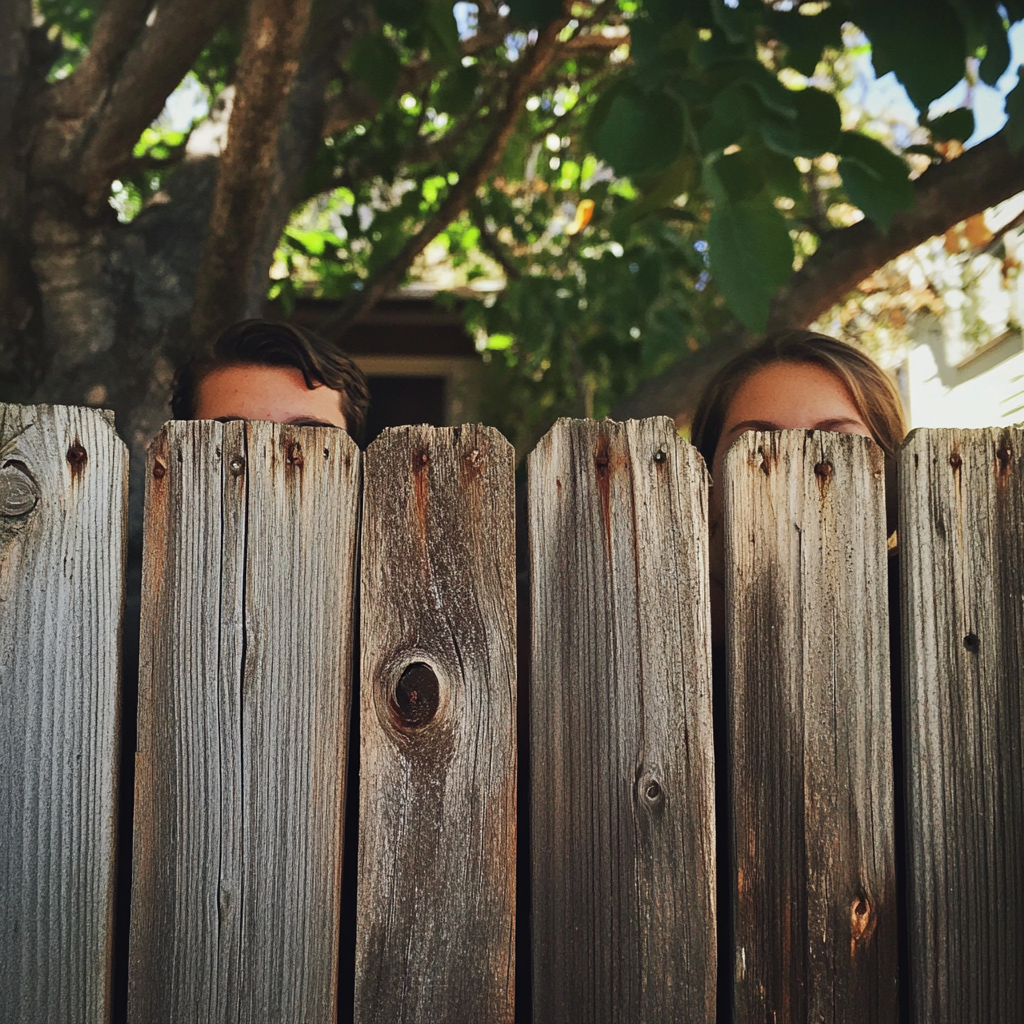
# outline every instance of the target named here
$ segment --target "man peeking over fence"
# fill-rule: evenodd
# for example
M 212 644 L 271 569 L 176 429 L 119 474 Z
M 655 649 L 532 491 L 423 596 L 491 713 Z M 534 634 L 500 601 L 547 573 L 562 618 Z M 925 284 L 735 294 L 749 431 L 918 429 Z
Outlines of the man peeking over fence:
M 352 360 L 337 347 L 311 332 L 291 325 L 252 318 L 229 327 L 215 341 L 211 351 L 192 360 L 179 374 L 171 402 L 174 419 L 262 420 L 299 425 L 321 425 L 343 427 L 357 442 L 361 442 L 370 397 L 365 376 Z

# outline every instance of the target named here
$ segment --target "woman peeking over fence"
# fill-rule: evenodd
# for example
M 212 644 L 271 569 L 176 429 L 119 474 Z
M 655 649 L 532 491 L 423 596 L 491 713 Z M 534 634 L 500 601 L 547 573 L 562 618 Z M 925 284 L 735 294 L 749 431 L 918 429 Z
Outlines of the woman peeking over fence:
M 695 414 L 691 436 L 713 477 L 709 508 L 712 639 L 717 645 L 724 641 L 724 555 L 721 487 L 714 485 L 720 478 L 724 456 L 730 445 L 745 431 L 809 428 L 870 436 L 885 452 L 888 530 L 895 529 L 895 454 L 907 431 L 901 400 L 891 380 L 873 360 L 855 348 L 830 337 L 805 330 L 785 330 L 770 335 L 757 346 L 740 354 L 721 370 L 706 389 Z

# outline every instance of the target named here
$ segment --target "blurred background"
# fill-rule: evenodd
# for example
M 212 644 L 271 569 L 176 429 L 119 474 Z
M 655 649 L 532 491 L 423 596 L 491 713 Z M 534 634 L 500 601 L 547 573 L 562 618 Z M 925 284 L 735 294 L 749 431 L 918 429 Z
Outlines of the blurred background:
M 167 400 L 175 369 L 232 320 L 259 314 L 295 321 L 338 340 L 368 372 L 372 389 L 371 434 L 396 423 L 485 421 L 502 429 L 523 456 L 557 417 L 671 415 L 684 432 L 697 394 L 713 370 L 768 328 L 810 325 L 868 349 L 895 377 L 914 426 L 1001 424 L 1024 418 L 1024 360 L 1018 250 L 1024 221 L 1024 92 L 1018 84 L 1024 2 L 832 0 L 523 0 L 507 3 L 433 0 L 9 0 L 0 20 L 0 401 L 84 403 L 111 408 L 136 461 L 168 412 Z

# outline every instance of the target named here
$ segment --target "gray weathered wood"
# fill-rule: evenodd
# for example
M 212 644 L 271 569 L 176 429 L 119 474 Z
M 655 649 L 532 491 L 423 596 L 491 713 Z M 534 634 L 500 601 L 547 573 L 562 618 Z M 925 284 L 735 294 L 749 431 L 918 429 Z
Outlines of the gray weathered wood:
M 913 1019 L 920 1022 L 995 1021 L 1005 1024 L 1024 1021 L 1024 719 L 1021 712 L 1024 672 L 1024 430 L 995 428 L 983 430 L 919 430 L 911 434 L 899 455 L 900 540 L 904 658 L 904 722 L 908 827 L 908 895 Z
M 734 935 L 734 1020 L 778 1022 L 896 1021 L 897 1014 L 896 908 L 883 455 L 877 446 L 863 437 L 808 431 L 743 434 L 726 455 L 724 469 L 727 653 L 732 828 Z
M 383 1024 L 512 1021 L 514 988 L 515 831 L 515 622 L 513 449 L 493 428 L 466 426 L 449 429 L 414 427 L 387 430 L 367 451 L 362 545 L 361 636 L 362 659 L 359 881 L 355 1014 L 357 1021 Z
M 697 451 L 680 439 L 670 419 L 662 418 L 624 423 L 560 420 L 529 457 L 529 511 L 532 600 L 531 735 L 531 811 L 534 1016 L 538 1022 L 597 1022 L 714 1021 L 716 1013 L 715 831 L 707 535 L 707 475 Z
M 27 1024 L 94 1024 L 108 1020 L 110 1005 L 118 722 L 118 682 L 126 536 L 127 456 L 108 416 L 99 411 L 64 407 L 0 405 L 0 1019 Z
M 168 424 L 151 446 L 148 465 L 129 999 L 130 1020 L 143 1024 L 159 1021 L 326 1022 L 335 1020 L 343 803 L 351 689 L 350 670 L 360 457 L 348 434 L 329 428 L 206 422 Z

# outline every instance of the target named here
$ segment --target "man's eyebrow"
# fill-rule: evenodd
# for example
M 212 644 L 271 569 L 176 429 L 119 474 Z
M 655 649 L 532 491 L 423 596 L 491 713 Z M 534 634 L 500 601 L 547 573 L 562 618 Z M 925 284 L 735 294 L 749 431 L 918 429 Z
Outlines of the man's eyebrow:
M 312 418 L 300 417 L 290 419 L 281 421 L 284 425 L 307 426 L 313 426 L 332 427 L 336 429 L 342 429 L 336 424 L 324 420 Z

